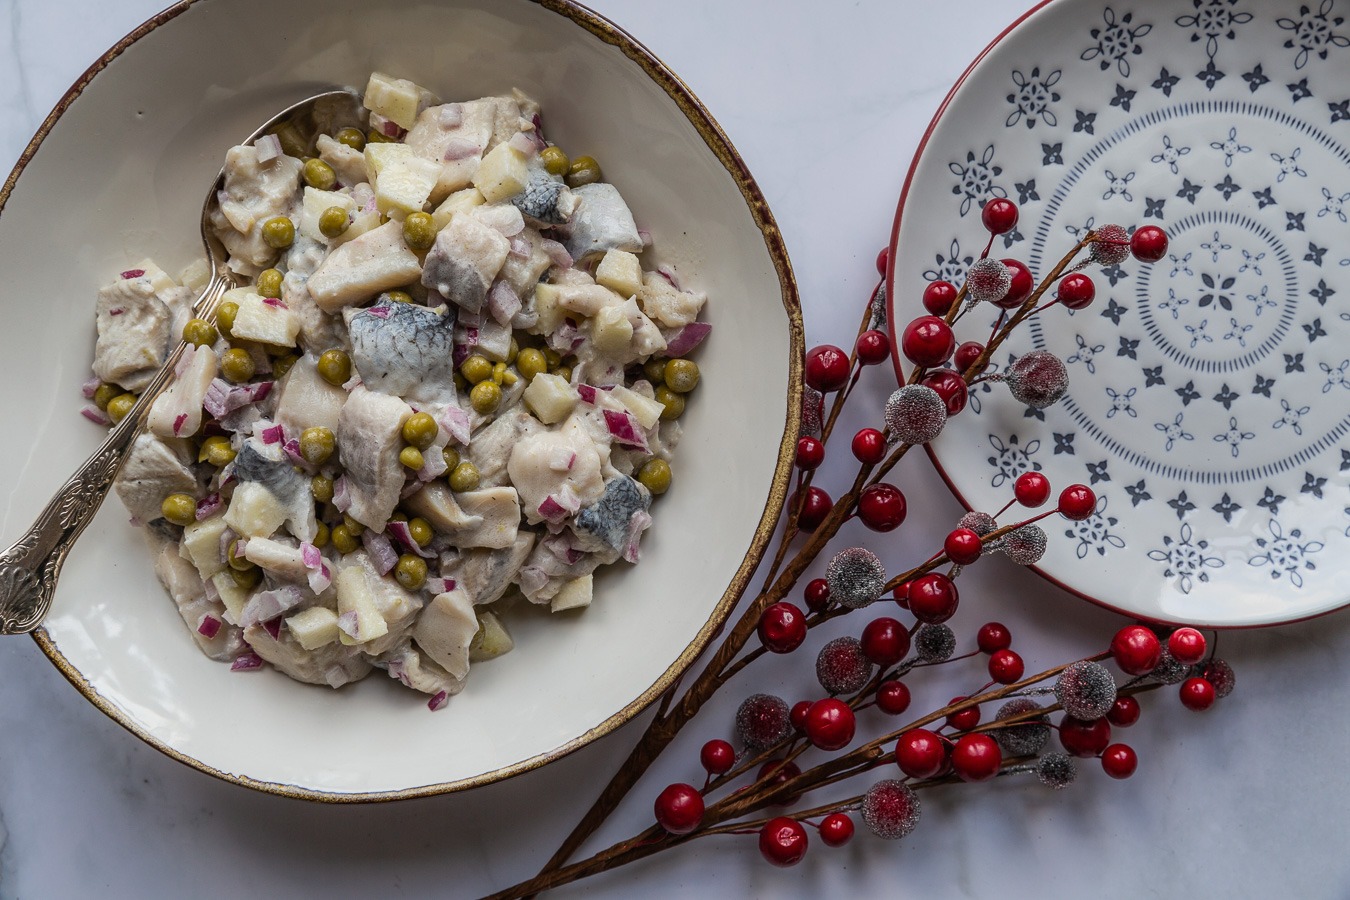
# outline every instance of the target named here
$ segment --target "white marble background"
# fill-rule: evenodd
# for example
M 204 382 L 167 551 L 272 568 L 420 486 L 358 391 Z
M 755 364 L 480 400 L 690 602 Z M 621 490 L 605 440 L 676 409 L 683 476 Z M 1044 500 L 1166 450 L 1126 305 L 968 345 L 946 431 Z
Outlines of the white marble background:
M 1134 779 L 1116 783 L 1086 764 L 1074 789 L 1054 794 L 1026 778 L 928 795 L 920 831 L 896 845 L 861 835 L 841 851 L 814 845 L 804 865 L 784 873 L 761 863 L 750 838 L 711 840 L 595 879 L 563 896 L 832 896 L 1012 897 L 1049 896 L 1350 896 L 1350 855 L 1345 853 L 1349 727 L 1342 711 L 1350 682 L 1342 663 L 1350 649 L 1350 620 L 1343 614 L 1286 628 L 1224 635 L 1221 650 L 1238 667 L 1238 691 L 1205 715 L 1185 712 L 1170 691 L 1147 698 L 1144 721 L 1119 737 L 1136 746 L 1142 765 Z M 549 854 L 638 734 L 635 724 L 546 769 L 470 793 L 391 805 L 329 807 L 252 793 L 189 770 L 144 746 L 84 701 L 25 638 L 0 638 L 0 898 L 471 896 L 525 877 Z M 591 0 L 679 72 L 720 120 L 758 178 L 784 230 L 805 301 L 808 342 L 847 342 L 874 277 L 872 258 L 886 239 L 909 156 L 947 88 L 972 58 L 1022 7 L 1004 0 L 789 2 L 782 0 Z M 89 61 L 161 6 L 161 0 L 0 0 L 0 170 L 7 170 L 42 117 Z M 1032 669 L 1101 647 L 1120 621 L 1000 561 L 970 571 L 957 621 L 966 637 L 988 617 L 1009 622 Z M 667 781 L 693 779 L 699 743 L 723 732 L 740 697 L 730 689 L 644 783 L 602 836 L 618 840 L 650 822 L 651 798 Z M 883 553 L 896 566 L 919 555 L 923 521 L 936 533 L 959 513 L 924 459 L 916 454 L 901 471 L 912 518 Z M 810 681 L 808 656 L 794 657 L 763 668 L 755 685 L 794 696 Z M 891 387 L 875 372 L 866 390 L 874 410 Z

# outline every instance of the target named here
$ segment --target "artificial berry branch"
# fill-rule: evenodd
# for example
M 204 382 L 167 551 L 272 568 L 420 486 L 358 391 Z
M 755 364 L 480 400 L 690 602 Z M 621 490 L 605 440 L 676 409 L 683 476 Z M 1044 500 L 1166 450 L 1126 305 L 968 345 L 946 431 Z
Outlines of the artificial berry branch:
M 1039 561 L 1048 538 L 1037 522 L 1054 514 L 1078 521 L 1094 515 L 1097 497 L 1084 484 L 1065 487 L 1047 510 L 1053 487 L 1038 471 L 1016 477 L 1012 497 L 998 513 L 968 512 L 930 557 L 889 579 L 880 558 L 860 546 L 835 552 L 823 577 L 810 580 L 803 591 L 807 612 L 788 599 L 845 523 L 856 518 L 873 531 L 887 533 L 905 521 L 905 496 L 884 479 L 911 447 L 936 439 L 949 418 L 964 410 L 971 386 L 1005 382 L 1015 400 L 1040 409 L 1058 401 L 1068 388 L 1065 364 L 1047 350 L 1016 355 L 1004 371 L 990 371 L 995 355 L 1025 322 L 1057 305 L 1080 310 L 1092 302 L 1096 290 L 1084 267 L 1117 265 L 1132 253 L 1141 262 L 1155 262 L 1166 253 L 1166 233 L 1149 225 L 1132 231 L 1111 224 L 1086 233 L 1038 284 L 1022 261 L 989 257 L 994 240 L 1017 225 L 1017 206 L 1002 197 L 985 203 L 981 219 L 991 239 L 960 285 L 933 280 L 921 294 L 926 313 L 905 325 L 894 348 L 884 332 L 885 283 L 873 290 L 850 352 L 833 345 L 816 346 L 806 357 L 803 428 L 796 447 L 797 488 L 784 507 L 783 528 L 763 586 L 726 629 L 697 674 L 667 691 L 642 737 L 583 818 L 537 876 L 493 896 L 520 897 L 573 881 L 703 837 L 757 834 L 761 854 L 774 865 L 793 865 L 807 852 L 810 826 L 829 847 L 846 843 L 854 833 L 853 813 L 881 838 L 901 838 L 917 825 L 920 809 L 915 790 L 1029 773 L 1055 789 L 1074 781 L 1073 757 L 1096 757 L 1111 777 L 1129 777 L 1138 761 L 1128 744 L 1110 744 L 1111 728 L 1131 726 L 1139 717 L 1138 695 L 1165 685 L 1178 685 L 1181 702 L 1190 709 L 1205 710 L 1233 687 L 1233 675 L 1196 629 L 1158 630 L 1135 624 L 1119 630 L 1107 650 L 1027 676 L 1007 627 L 993 621 L 978 630 L 975 650 L 956 656 L 956 635 L 946 624 L 958 607 L 957 580 L 964 568 L 998 551 L 1022 566 Z M 567 863 L 715 693 L 763 655 L 793 653 L 820 627 L 875 603 L 887 594 L 915 620 L 910 627 L 889 615 L 873 618 L 857 637 L 840 636 L 824 644 L 816 658 L 816 677 L 825 696 L 791 705 L 772 694 L 753 694 L 741 704 L 734 726 L 742 751 L 720 737 L 706 742 L 699 753 L 704 785 L 670 784 L 654 800 L 655 825 L 580 862 Z M 848 447 L 857 466 L 851 486 L 835 500 L 814 484 L 840 415 L 866 367 L 885 362 L 895 351 L 911 362 L 910 374 L 884 405 L 881 428 L 862 428 Z M 978 689 L 854 747 L 859 713 L 899 716 L 908 710 L 911 694 L 903 679 L 923 670 L 981 656 L 988 656 Z M 747 818 L 890 765 L 902 777 L 879 780 L 864 792 L 787 814 Z M 1000 310 L 986 341 L 957 344 L 953 327 L 981 306 Z M 1129 678 L 1122 686 L 1101 663 L 1109 658 Z M 1030 511 L 1009 524 L 996 521 L 1016 505 Z M 1053 730 L 1066 753 L 1045 751 Z M 1003 702 L 993 720 L 983 721 L 985 706 Z M 1042 706 L 1032 697 L 1052 694 L 1055 702 Z M 826 757 L 803 768 L 808 752 Z

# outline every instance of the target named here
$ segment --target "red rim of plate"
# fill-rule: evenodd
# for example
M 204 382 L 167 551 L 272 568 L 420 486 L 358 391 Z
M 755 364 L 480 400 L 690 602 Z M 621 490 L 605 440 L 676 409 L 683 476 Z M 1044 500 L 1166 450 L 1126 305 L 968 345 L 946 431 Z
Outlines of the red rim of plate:
M 942 101 L 919 142 L 907 172 L 899 199 L 888 245 L 886 270 L 884 278 L 886 288 L 887 318 L 886 327 L 893 347 L 892 360 L 898 381 L 903 385 L 907 378 L 901 358 L 896 311 L 895 268 L 896 250 L 906 202 L 919 164 L 934 132 L 950 105 L 970 77 L 992 51 L 1036 13 L 1057 0 L 1041 0 L 1000 32 L 974 59 L 958 78 Z M 1040 567 L 1034 565 L 1026 567 L 1042 578 L 1069 594 L 1133 619 L 1169 625 L 1187 625 L 1191 623 L 1155 617 L 1145 617 L 1066 584 Z M 1203 626 L 1213 630 L 1233 631 L 1291 624 L 1322 617 L 1350 605 L 1349 596 L 1341 607 L 1291 619 L 1248 625 Z M 930 444 L 925 444 L 924 449 L 930 461 L 950 492 L 967 511 L 974 509 L 947 472 Z M 902 315 L 902 321 L 907 323 L 912 316 Z

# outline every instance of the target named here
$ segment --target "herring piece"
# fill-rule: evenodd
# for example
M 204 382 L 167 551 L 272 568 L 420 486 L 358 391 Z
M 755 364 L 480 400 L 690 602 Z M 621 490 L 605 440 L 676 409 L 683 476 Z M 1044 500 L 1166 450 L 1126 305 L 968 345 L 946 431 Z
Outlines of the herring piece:
M 234 461 L 234 472 L 238 482 L 225 521 L 237 532 L 251 536 L 269 537 L 279 524 L 272 524 L 280 513 L 292 535 L 302 541 L 312 541 L 318 532 L 309 478 L 297 471 L 278 444 L 267 445 L 254 436 L 243 443 Z M 269 503 L 259 490 L 267 492 L 273 502 Z
M 532 532 L 520 531 L 509 547 L 494 550 L 486 549 L 473 549 L 463 553 L 458 563 L 448 571 L 448 576 L 453 577 L 459 587 L 468 592 L 476 606 L 486 606 L 501 598 L 508 588 L 535 545 L 536 536 Z
M 707 298 L 703 294 L 679 290 L 658 273 L 650 272 L 645 274 L 639 298 L 644 313 L 660 326 L 668 328 L 681 327 L 695 322 Z
M 287 272 L 282 281 L 282 300 L 296 315 L 300 324 L 299 336 L 302 342 L 309 347 L 346 349 L 347 341 L 346 330 L 338 317 L 330 315 L 320 309 L 307 288 L 308 275 L 302 275 L 292 270 Z
M 174 493 L 185 493 L 195 497 L 199 489 L 196 478 L 188 467 L 188 455 L 178 441 L 167 443 L 150 434 L 142 434 L 136 438 L 114 485 L 120 498 L 134 520 L 143 524 L 162 517 L 161 507 L 165 498 Z
M 459 493 L 456 499 L 461 510 L 469 520 L 478 520 L 472 527 L 456 529 L 447 532 L 451 541 L 457 547 L 501 549 L 512 546 L 517 536 L 520 520 L 520 511 L 518 493 L 513 487 L 494 487 Z
M 339 416 L 337 435 L 341 465 L 347 470 L 345 476 L 352 500 L 347 513 L 366 526 L 381 532 L 396 506 L 405 480 L 405 471 L 398 457 L 403 445 L 401 430 L 403 424 L 412 414 L 412 409 L 400 399 L 357 386 L 351 393 Z
M 470 663 L 470 646 L 480 628 L 473 606 L 473 599 L 466 590 L 458 589 L 436 595 L 421 612 L 412 631 L 412 639 L 419 649 L 457 679 L 463 680 L 467 677 Z
M 150 382 L 166 357 L 170 339 L 175 336 L 171 330 L 173 315 L 166 303 L 157 295 L 148 276 L 120 279 L 102 288 L 98 294 L 96 318 L 98 336 L 92 370 L 102 381 L 118 385 L 130 391 L 140 391 Z
M 291 678 L 306 683 L 337 688 L 365 677 L 373 667 L 358 648 L 346 646 L 338 642 L 326 644 L 311 650 L 304 648 L 293 634 L 283 628 L 275 639 L 263 625 L 253 625 L 244 630 L 244 637 L 257 655 Z
M 614 250 L 621 250 L 636 254 L 643 250 L 643 241 L 639 234 L 631 212 L 616 187 L 606 181 L 579 186 L 573 191 L 578 203 L 570 223 L 570 233 L 565 243 L 568 253 L 579 262 L 592 255 Z
M 506 483 L 508 460 L 515 446 L 533 434 L 543 431 L 544 427 L 526 410 L 517 406 L 509 409 L 480 430 L 473 436 L 468 452 L 468 460 L 476 466 L 480 474 L 480 485 L 484 487 L 499 486 Z M 517 387 L 522 383 L 518 380 Z
M 570 513 L 598 501 L 606 490 L 601 473 L 603 461 L 594 443 L 576 416 L 572 416 L 557 431 L 541 431 L 517 441 L 510 451 L 507 472 L 518 493 L 527 521 L 533 524 L 548 520 L 557 520 L 565 515 L 557 509 Z
M 429 482 L 421 489 L 405 500 L 405 505 L 408 511 L 427 520 L 437 532 L 454 533 L 479 527 L 482 523 L 482 518 L 468 516 L 459 505 L 453 494 L 444 482 L 437 480 Z
M 350 336 L 352 361 L 365 386 L 370 390 L 398 396 L 421 404 L 452 402 L 455 396 L 453 351 L 454 315 L 407 303 L 381 302 L 367 309 L 347 310 L 345 314 Z
M 392 220 L 387 223 L 337 247 L 305 284 L 310 294 L 322 311 L 333 313 L 346 306 L 358 304 L 382 291 L 400 287 L 416 280 L 423 272 L 415 254 L 407 248 L 402 236 L 402 223 Z
M 468 215 L 456 215 L 437 236 L 435 243 L 427 255 L 422 273 L 422 284 L 435 290 L 468 312 L 477 313 L 481 311 L 490 286 L 505 262 L 510 249 L 510 241 L 497 230 Z
M 276 259 L 277 251 L 262 239 L 262 224 L 269 219 L 287 214 L 296 199 L 303 165 L 300 160 L 283 154 L 265 163 L 259 163 L 256 147 L 250 145 L 233 146 L 226 154 L 221 202 L 213 207 L 209 219 L 213 231 L 231 256 L 231 268 L 238 268 L 241 261 L 248 274 L 254 274 Z
M 372 634 L 361 641 L 364 645 L 363 650 L 373 656 L 378 656 L 397 644 L 412 626 L 422 606 L 421 598 L 405 590 L 392 576 L 381 576 L 366 551 L 357 551 L 344 557 L 339 575 L 338 597 L 339 627 L 342 628 L 341 616 L 344 611 L 342 593 L 344 583 L 349 593 L 348 602 L 366 609 L 373 609 L 383 622 L 387 632 L 379 635 Z
M 180 373 L 168 388 L 154 400 L 148 418 L 148 427 L 151 432 L 164 439 L 193 436 L 201 428 L 203 413 L 203 401 L 217 371 L 217 356 L 210 347 L 188 346 L 180 363 Z
M 411 689 L 433 696 L 443 692 L 448 695 L 454 695 L 463 690 L 465 682 L 452 676 L 438 664 L 415 648 L 410 639 L 405 639 L 380 655 L 379 661 L 387 670 L 389 675 Z
M 603 496 L 595 503 L 582 509 L 577 516 L 574 527 L 578 532 L 588 534 L 600 540 L 614 550 L 622 550 L 625 546 L 630 521 L 635 513 L 644 512 L 650 507 L 651 493 L 637 481 L 627 476 L 618 476 L 605 484 Z
M 351 187 L 367 181 L 368 176 L 364 156 L 362 152 L 343 144 L 330 135 L 320 134 L 317 139 L 316 148 L 320 159 L 329 165 L 334 170 L 339 186 Z
M 534 223 L 543 226 L 557 226 L 565 223 L 575 210 L 577 203 L 576 198 L 560 177 L 549 174 L 537 158 L 529 165 L 526 185 L 520 193 L 510 198 L 511 204 Z
M 158 548 L 155 554 L 155 572 L 162 585 L 173 600 L 181 617 L 201 650 L 210 658 L 223 661 L 232 660 L 244 650 L 240 630 L 224 621 L 225 606 L 219 601 L 207 600 L 204 584 L 196 568 L 189 562 L 181 558 L 174 542 L 170 540 L 155 540 Z M 219 629 L 212 637 L 208 637 L 199 630 L 206 615 L 221 621 Z
M 317 357 L 307 353 L 294 362 L 287 374 L 282 378 L 275 389 L 276 395 L 275 421 L 282 426 L 287 435 L 298 437 L 306 428 L 325 426 L 336 434 L 341 410 L 349 395 L 345 390 L 328 382 L 317 373 Z

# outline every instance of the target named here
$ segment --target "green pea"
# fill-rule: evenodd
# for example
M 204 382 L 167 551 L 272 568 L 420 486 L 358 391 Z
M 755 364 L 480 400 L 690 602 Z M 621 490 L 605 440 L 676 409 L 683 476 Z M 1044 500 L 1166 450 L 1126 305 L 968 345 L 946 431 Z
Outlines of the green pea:
M 571 163 L 567 155 L 559 146 L 549 146 L 540 152 L 540 159 L 549 173 L 558 176 L 566 175 L 569 170 Z
M 119 422 L 129 414 L 137 401 L 136 395 L 129 393 L 123 393 L 114 397 L 109 401 L 106 411 L 114 423 Z
M 316 426 L 304 429 L 299 440 L 301 454 L 306 461 L 314 465 L 321 465 L 331 457 L 336 448 L 336 439 L 332 430 L 324 426 Z
M 446 470 L 452 472 L 460 463 L 460 455 L 457 449 L 447 445 L 442 451 L 443 459 L 446 466 Z
M 335 550 L 344 555 L 351 553 L 360 546 L 360 541 L 344 523 L 331 528 L 330 538 Z
M 284 250 L 290 247 L 294 241 L 295 233 L 294 225 L 288 217 L 279 216 L 267 220 L 262 226 L 262 236 L 265 243 L 272 248 L 279 250 Z
M 697 364 L 690 360 L 682 359 L 671 359 L 666 362 L 664 373 L 665 384 L 672 391 L 682 394 L 692 391 L 698 384 L 700 373 Z
M 460 366 L 460 371 L 468 382 L 475 385 L 492 377 L 492 363 L 481 355 L 475 354 L 468 357 Z
M 343 523 L 350 533 L 356 536 L 360 535 L 366 530 L 366 526 L 362 523 L 355 519 L 349 514 L 343 513 Z
M 432 216 L 424 212 L 414 212 L 407 215 L 403 223 L 403 234 L 406 245 L 411 249 L 419 251 L 428 249 L 434 244 L 436 237 L 436 230 Z
M 337 206 L 327 207 L 320 216 L 318 224 L 319 230 L 326 238 L 333 239 L 339 237 L 347 231 L 350 223 L 349 213 L 344 208 Z
M 382 297 L 390 302 L 403 303 L 409 304 L 413 303 L 413 298 L 408 292 L 400 290 L 393 290 L 382 293 Z
M 311 482 L 311 491 L 314 498 L 317 502 L 324 503 L 331 502 L 334 492 L 334 482 L 332 478 L 322 475 L 318 475 L 313 478 Z
M 247 351 L 236 347 L 228 350 L 223 353 L 220 360 L 220 370 L 226 379 L 235 383 L 245 383 L 255 375 L 255 364 Z
M 449 485 L 452 491 L 459 492 L 471 491 L 478 488 L 481 476 L 476 466 L 472 463 L 466 461 L 458 464 L 452 471 L 449 477 Z
M 286 375 L 298 360 L 298 356 L 293 353 L 287 353 L 275 359 L 272 364 L 272 373 L 275 379 L 281 379 Z
M 192 318 L 184 325 L 182 339 L 196 346 L 209 346 L 215 343 L 218 337 L 217 327 L 202 319 Z
M 424 464 L 424 457 L 420 450 L 412 446 L 405 446 L 401 451 L 399 455 L 400 463 L 405 467 L 414 471 L 420 470 Z
M 262 577 L 262 573 L 260 569 L 255 567 L 244 570 L 231 569 L 230 572 L 232 578 L 238 586 L 244 590 L 249 591 L 253 590 L 260 584 Z
M 320 355 L 317 365 L 317 370 L 321 377 L 328 382 L 336 386 L 341 386 L 351 378 L 351 362 L 347 353 L 340 349 L 330 349 Z
M 216 322 L 220 332 L 229 337 L 237 315 L 239 308 L 237 303 L 233 301 L 226 301 L 221 303 L 217 309 Z
M 653 457 L 643 464 L 638 473 L 637 480 L 646 487 L 654 495 L 664 494 L 668 489 L 671 483 L 672 474 L 670 466 L 665 460 Z
M 516 360 L 516 366 L 519 373 L 528 382 L 532 381 L 536 376 L 547 371 L 547 361 L 544 355 L 540 350 L 533 348 L 527 348 L 520 351 Z
M 161 512 L 164 518 L 173 524 L 181 526 L 186 526 L 196 521 L 196 502 L 192 496 L 181 493 L 174 493 L 165 498 L 161 506 Z
M 277 268 L 269 268 L 258 274 L 255 284 L 255 288 L 262 297 L 281 298 L 281 292 L 284 275 Z
M 255 567 L 255 564 L 239 553 L 238 546 L 240 542 L 236 539 L 231 541 L 227 547 L 226 558 L 227 564 L 233 569 L 237 571 L 246 571 Z
M 430 414 L 423 412 L 413 414 L 402 426 L 402 436 L 405 442 L 419 450 L 425 450 L 430 447 L 438 435 L 439 430 L 436 421 Z
M 665 368 L 667 360 L 653 358 L 643 365 L 643 371 L 646 378 L 654 387 L 662 386 L 665 382 Z
M 660 418 L 665 421 L 672 421 L 679 418 L 685 410 L 685 399 L 683 395 L 676 393 L 664 385 L 655 389 L 655 400 L 664 406 Z
M 571 159 L 566 178 L 568 186 L 574 188 L 593 183 L 598 182 L 603 178 L 599 165 L 595 159 L 589 156 L 582 156 Z
M 470 403 L 474 410 L 482 415 L 486 415 L 496 410 L 501 402 L 502 393 L 499 385 L 490 380 L 484 380 L 475 385 L 470 392 Z
M 121 388 L 113 384 L 103 382 L 99 384 L 94 393 L 93 400 L 97 408 L 106 411 L 112 399 L 122 393 Z
M 329 526 L 320 521 L 317 525 L 316 534 L 312 542 L 313 546 L 319 549 L 325 548 L 330 543 L 331 534 Z
M 197 461 L 204 461 L 217 468 L 222 468 L 235 459 L 236 452 L 231 445 L 229 439 L 222 436 L 217 435 L 209 437 L 204 440 Z
M 366 142 L 365 137 L 359 129 L 354 127 L 349 126 L 341 129 L 334 135 L 335 139 L 340 143 L 357 151 L 363 151 Z
M 330 191 L 336 183 L 336 174 L 329 164 L 320 159 L 312 158 L 305 162 L 302 171 L 302 176 L 306 184 L 319 190 Z
M 399 557 L 394 573 L 396 579 L 406 590 L 418 590 L 424 585 L 427 575 L 427 563 L 422 557 L 411 554 L 404 554 Z
M 414 517 L 408 521 L 409 532 L 415 542 L 420 546 L 425 546 L 430 543 L 434 536 L 434 530 L 428 521 L 420 517 Z

